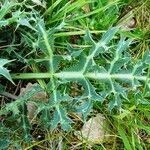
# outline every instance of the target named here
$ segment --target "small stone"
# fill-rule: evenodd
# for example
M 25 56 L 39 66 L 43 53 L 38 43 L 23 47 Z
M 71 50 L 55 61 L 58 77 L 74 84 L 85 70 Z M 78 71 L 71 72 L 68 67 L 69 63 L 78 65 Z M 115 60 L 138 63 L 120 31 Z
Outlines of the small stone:
M 95 143 L 101 143 L 108 139 L 108 131 L 106 131 L 106 127 L 108 127 L 106 122 L 106 118 L 101 114 L 97 114 L 96 117 L 94 117 L 90 118 L 87 122 L 86 121 L 81 130 L 82 131 L 78 131 L 74 134 L 77 135 L 79 139 L 83 139 L 90 142 Z

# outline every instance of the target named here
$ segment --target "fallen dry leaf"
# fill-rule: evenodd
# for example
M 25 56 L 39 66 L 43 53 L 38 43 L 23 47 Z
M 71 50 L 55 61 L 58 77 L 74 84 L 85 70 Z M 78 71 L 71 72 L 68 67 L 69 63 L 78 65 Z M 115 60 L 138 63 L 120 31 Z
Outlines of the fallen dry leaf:
M 28 116 L 29 120 L 32 120 L 34 116 L 34 112 L 36 111 L 36 107 L 33 103 L 29 102 L 27 104 Z M 36 101 L 37 100 L 43 101 L 46 102 L 48 101 L 46 92 L 42 92 L 44 91 L 40 92 L 39 92 L 35 94 L 32 98 L 32 99 Z M 21 88 L 20 93 L 19 97 L 20 96 L 22 96 L 27 92 L 31 91 L 32 88 L 36 85 L 38 84 L 36 83 L 33 84 L 29 82 L 26 86 L 25 88 Z

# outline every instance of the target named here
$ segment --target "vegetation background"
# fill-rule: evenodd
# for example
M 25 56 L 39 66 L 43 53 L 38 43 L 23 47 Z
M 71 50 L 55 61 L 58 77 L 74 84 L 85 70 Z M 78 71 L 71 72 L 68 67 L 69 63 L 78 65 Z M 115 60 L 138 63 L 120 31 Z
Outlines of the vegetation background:
M 0 95 L 0 149 L 16 149 L 20 150 L 35 149 L 39 150 L 54 149 L 72 150 L 83 149 L 101 150 L 104 149 L 118 150 L 122 149 L 133 150 L 150 150 L 150 94 L 148 90 L 150 67 L 145 68 L 147 75 L 146 83 L 133 91 L 128 91 L 128 101 L 124 101 L 121 96 L 121 107 L 117 104 L 118 107 L 114 107 L 114 103 L 109 103 L 114 96 L 109 96 L 103 103 L 100 101 L 85 102 L 82 107 L 78 102 L 79 108 L 75 111 L 82 114 L 83 116 L 78 115 L 71 109 L 73 104 L 68 101 L 66 103 L 65 99 L 70 99 L 66 96 L 74 97 L 78 97 L 82 95 L 84 90 L 84 86 L 75 82 L 58 81 L 51 75 L 55 71 L 71 67 L 79 61 L 83 53 L 88 56 L 89 50 L 93 48 L 94 41 L 97 42 L 101 39 L 105 42 L 109 41 L 109 47 L 115 47 L 121 38 L 120 46 L 128 39 L 130 44 L 126 43 L 127 53 L 118 56 L 130 56 L 132 60 L 133 64 L 146 58 L 145 61 L 150 62 L 149 48 L 150 40 L 150 0 L 23 0 L 0 0 Z M 80 131 L 85 122 L 84 121 L 100 113 L 105 117 L 108 125 L 106 131 L 110 133 L 111 138 L 105 139 L 97 143 L 86 140 L 75 135 L 75 131 Z M 106 63 L 112 62 L 115 55 L 115 48 L 112 48 L 112 53 L 98 54 L 94 60 L 97 64 L 101 64 L 107 68 Z M 105 84 L 98 81 L 90 81 L 95 88 L 97 92 L 109 88 Z M 55 103 L 44 104 L 46 100 L 56 95 L 61 99 Z M 61 93 L 66 93 L 65 97 L 55 92 L 58 85 Z M 21 93 L 22 88 L 27 86 L 30 82 L 31 87 Z M 55 65 L 51 65 L 50 58 L 56 60 Z M 33 111 L 29 111 L 29 102 Z M 32 97 L 39 92 L 42 92 L 36 97 Z M 29 116 L 29 112 L 33 115 L 35 113 L 33 117 Z M 94 95 L 92 87 L 90 92 Z M 39 108 L 36 110 L 33 105 Z M 124 93 L 123 88 L 120 93 Z M 108 47 L 104 47 L 104 52 L 107 48 Z M 48 108 L 54 106 L 56 108 Z

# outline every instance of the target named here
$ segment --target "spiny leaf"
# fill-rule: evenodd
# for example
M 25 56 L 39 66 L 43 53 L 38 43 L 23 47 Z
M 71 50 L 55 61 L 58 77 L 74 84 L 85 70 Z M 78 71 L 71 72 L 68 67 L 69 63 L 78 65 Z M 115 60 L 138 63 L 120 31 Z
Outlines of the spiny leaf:
M 75 49 L 70 46 L 68 47 L 69 51 L 69 59 L 64 59 L 67 58 L 63 55 L 55 55 L 54 51 L 54 37 L 53 39 L 54 32 L 58 30 L 57 26 L 55 30 L 51 29 L 47 30 L 45 24 L 44 20 L 40 19 L 37 22 L 36 30 L 33 35 L 27 34 L 25 38 L 26 44 L 32 45 L 35 50 L 39 48 L 44 55 L 44 59 L 38 59 L 30 63 L 43 63 L 47 67 L 48 73 L 39 73 L 50 79 L 46 90 L 50 97 L 48 103 L 37 102 L 30 100 L 38 108 L 35 112 L 35 118 L 39 114 L 41 114 L 41 121 L 46 122 L 46 127 L 50 127 L 53 131 L 59 124 L 63 130 L 67 130 L 71 128 L 71 121 L 68 115 L 68 108 L 76 112 L 81 112 L 85 120 L 92 107 L 92 103 L 96 101 L 102 102 L 106 99 L 108 103 L 108 107 L 109 111 L 115 108 L 122 110 L 123 105 L 122 105 L 124 101 L 129 101 L 128 95 L 130 91 L 136 92 L 144 87 L 144 92 L 145 94 L 141 93 L 137 95 L 138 99 L 137 101 L 141 103 L 141 99 L 146 95 L 149 95 L 150 85 L 150 79 L 148 71 L 149 70 L 150 54 L 148 50 L 141 60 L 135 62 L 131 59 L 131 55 L 127 51 L 132 40 L 126 38 L 122 36 L 118 44 L 111 46 L 111 42 L 114 36 L 118 31 L 118 27 L 114 27 L 109 29 L 102 37 L 97 43 L 88 31 L 87 36 L 88 39 L 92 45 L 88 52 L 85 53 L 84 50 L 79 50 Z M 3 110 L 4 110 L 2 114 L 11 111 L 19 113 L 18 105 L 19 106 L 27 102 L 27 99 L 31 98 L 30 94 L 25 96 L 14 102 L 12 102 L 12 105 L 8 104 Z M 73 81 L 82 86 L 84 90 L 81 94 L 75 97 L 71 97 L 64 89 L 68 89 L 68 83 Z M 63 70 L 59 69 L 59 66 L 61 66 L 61 60 L 68 62 L 73 65 L 66 66 Z M 95 80 L 97 84 L 99 83 L 105 86 L 95 89 Z M 146 104 L 146 101 L 142 102 Z M 53 115 L 53 117 L 49 116 Z
M 118 27 L 110 27 L 112 28 L 108 29 L 108 31 L 104 34 L 99 42 L 101 43 L 108 44 L 109 41 L 110 43 L 111 38 L 112 40 L 115 34 L 116 34 L 119 29 Z
M 92 108 L 93 104 L 92 103 L 92 99 L 85 100 L 81 99 L 81 104 L 78 104 L 78 102 L 75 106 L 75 110 L 74 111 L 78 113 L 82 113 L 83 120 L 85 121 L 88 115 Z
M 22 132 L 23 138 L 26 142 L 30 142 L 31 140 L 30 132 L 31 126 L 28 119 L 26 115 L 22 115 L 21 118 L 20 127 L 24 128 L 23 129 L 23 134 Z
M 88 99 L 92 99 L 94 101 L 102 101 L 103 99 L 100 95 L 96 93 L 95 89 L 89 81 L 85 79 L 86 80 L 84 80 L 79 83 L 83 83 L 82 84 L 85 89 L 85 93 L 84 91 L 83 97 L 87 97 Z
M 9 21 L 7 20 L 1 20 L 0 23 L 0 27 L 1 27 L 5 26 L 9 24 Z
M 55 111 L 54 114 L 53 118 L 51 122 L 51 129 L 53 130 L 57 127 L 58 123 L 60 123 L 63 130 L 68 131 L 70 128 L 71 130 L 71 125 L 72 121 L 71 120 L 67 115 L 66 111 L 62 108 L 57 106 Z
M 144 54 L 143 59 L 144 63 L 149 64 L 150 64 L 150 51 L 146 50 L 146 52 Z
M 68 95 L 67 94 L 63 95 L 58 91 L 55 89 L 55 94 L 54 91 L 51 95 L 51 98 L 49 100 L 49 105 L 52 106 L 60 105 L 61 102 L 68 101 L 72 98 Z M 55 102 L 55 100 L 56 100 L 56 101 Z
M 50 124 L 51 118 L 50 107 L 48 110 L 48 107 L 44 107 L 40 112 L 41 112 L 41 117 L 40 115 L 41 120 L 40 118 L 42 125 L 43 123 L 45 127 L 50 128 Z M 37 115 L 38 114 L 35 114 L 35 118 Z M 38 112 L 39 114 L 39 109 Z M 40 109 L 40 106 L 39 107 Z
M 8 70 L 5 68 L 3 66 L 8 63 L 13 62 L 6 59 L 1 59 L 0 57 L 0 75 L 4 76 L 6 78 L 13 83 L 11 76 Z
M 88 43 L 92 44 L 93 47 L 96 43 L 93 39 L 91 34 L 89 30 L 86 30 L 86 33 L 84 37 L 85 42 L 90 42 Z
M 92 48 L 89 54 L 90 55 L 94 56 L 93 57 L 98 55 L 99 53 L 103 53 L 109 50 L 109 47 L 107 45 L 110 41 L 111 40 L 112 40 L 114 36 L 119 29 L 116 27 L 112 27 L 114 28 L 111 28 L 102 36 L 101 41 L 100 39 L 98 43 L 93 43 L 94 46 Z
M 8 148 L 11 143 L 12 142 L 8 139 L 0 139 L 0 149 L 8 149 Z
M 0 111 L 0 115 L 4 115 L 3 114 L 5 115 L 9 113 L 9 112 L 13 112 L 14 115 L 20 114 L 18 113 L 20 112 L 19 107 L 22 106 L 26 101 L 27 103 L 27 99 L 28 100 L 37 93 L 43 90 L 39 85 L 35 85 L 37 86 L 33 86 L 32 90 L 29 91 L 22 96 L 20 97 L 15 101 L 11 103 L 6 104 L 6 106 L 1 110 Z
M 40 48 L 50 57 L 52 57 L 53 54 L 52 49 L 52 43 L 49 42 L 52 41 L 53 36 L 52 38 L 52 36 L 53 30 L 46 31 L 45 27 L 44 20 L 43 21 L 42 19 L 38 21 L 37 25 L 37 29 L 39 34 L 38 33 L 39 39 L 38 38 L 39 42 L 38 40 L 39 44 L 38 42 Z
M 67 48 L 69 52 L 71 57 L 75 58 L 81 55 L 81 54 L 83 50 L 75 48 L 74 48 L 69 44 L 68 43 Z
M 6 0 L 4 4 L 2 6 L 0 10 L 0 20 L 3 19 L 4 16 L 10 11 L 12 7 L 16 5 L 18 3 L 10 2 L 7 0 Z

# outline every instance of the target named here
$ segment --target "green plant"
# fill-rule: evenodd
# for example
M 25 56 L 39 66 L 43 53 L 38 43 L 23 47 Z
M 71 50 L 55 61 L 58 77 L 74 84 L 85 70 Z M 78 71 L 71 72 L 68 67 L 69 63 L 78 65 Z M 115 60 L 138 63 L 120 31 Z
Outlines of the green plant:
M 82 112 L 83 116 L 86 117 L 92 106 L 92 101 L 99 101 L 103 102 L 106 98 L 110 101 L 108 106 L 110 111 L 115 107 L 122 109 L 122 102 L 128 99 L 128 93 L 131 89 L 134 91 L 141 87 L 143 81 L 143 91 L 141 94 L 142 97 L 149 95 L 149 73 L 147 73 L 149 69 L 150 57 L 149 52 L 146 52 L 142 59 L 135 63 L 131 61 L 131 57 L 126 50 L 131 42 L 131 40 L 126 40 L 122 37 L 117 45 L 109 45 L 110 41 L 118 30 L 117 27 L 112 28 L 106 32 L 98 42 L 95 42 L 92 38 L 89 32 L 87 32 L 86 40 L 89 40 L 93 46 L 87 54 L 82 50 L 77 51 L 74 49 L 69 47 L 69 54 L 65 57 L 63 55 L 54 55 L 52 45 L 49 40 L 50 38 L 52 44 L 52 37 L 54 29 L 47 31 L 44 26 L 44 22 L 41 20 L 37 23 L 37 27 L 36 29 L 40 39 L 37 40 L 37 45 L 45 55 L 44 59 L 43 58 L 36 60 L 33 59 L 33 62 L 39 61 L 41 63 L 44 61 L 48 64 L 47 67 L 48 72 L 44 73 L 38 73 L 12 74 L 12 79 L 21 79 L 36 78 L 38 79 L 49 78 L 50 80 L 46 89 L 50 97 L 47 104 L 46 102 L 44 105 L 42 101 L 40 104 L 36 104 L 38 108 L 36 112 L 36 115 L 42 112 L 44 117 L 41 119 L 46 119 L 46 124 L 54 130 L 59 122 L 64 130 L 69 130 L 71 121 L 67 115 L 67 109 L 63 105 L 72 106 L 69 110 L 73 109 L 78 112 Z M 68 95 L 67 91 L 65 91 L 67 82 L 76 82 L 83 86 L 85 92 L 80 96 L 74 98 Z M 58 67 L 60 63 L 66 57 L 70 61 L 74 60 L 78 61 L 71 67 L 66 68 L 62 70 L 59 70 Z M 98 94 L 92 84 L 92 80 L 96 80 L 98 82 L 104 83 Z M 51 109 L 54 110 L 54 115 L 51 121 L 49 119 L 49 113 Z M 98 55 L 103 63 L 103 65 L 95 63 Z M 7 105 L 2 112 L 6 114 L 4 110 L 11 111 L 11 106 L 8 110 L 9 104 Z M 61 84 L 64 86 L 64 90 L 60 92 L 59 87 Z M 19 99 L 11 104 L 19 103 Z M 142 100 L 137 100 L 137 103 L 142 102 Z M 104 57 L 107 54 L 109 58 Z M 59 29 L 60 26 L 55 29 Z
M 6 78 L 10 81 L 13 82 L 11 77 L 9 73 L 9 69 L 8 71 L 4 66 L 6 64 L 12 62 L 7 60 L 7 59 L 0 59 L 0 74 Z
M 4 146 L 2 147 L 8 147 L 12 138 L 16 140 L 15 147 L 19 147 L 18 143 L 25 139 L 26 142 L 31 142 L 31 136 L 30 131 L 33 127 L 33 120 L 35 120 L 39 125 L 43 125 L 52 131 L 60 126 L 63 130 L 67 131 L 73 127 L 70 125 L 74 123 L 70 116 L 71 113 L 82 113 L 83 120 L 86 120 L 87 116 L 93 107 L 93 103 L 100 103 L 105 106 L 108 105 L 108 110 L 112 113 L 114 109 L 121 113 L 118 118 L 121 119 L 128 115 L 126 103 L 131 103 L 131 98 L 130 97 L 134 95 L 134 102 L 132 101 L 133 106 L 145 105 L 145 106 L 150 104 L 148 100 L 150 93 L 150 74 L 150 54 L 147 49 L 140 60 L 134 60 L 128 51 L 127 51 L 135 39 L 127 39 L 123 32 L 120 32 L 119 27 L 112 27 L 100 37 L 94 36 L 94 39 L 91 33 L 100 33 L 105 31 L 92 31 L 84 29 L 90 20 L 86 20 L 85 17 L 93 16 L 95 23 L 102 15 L 97 13 L 109 8 L 110 8 L 107 13 L 110 14 L 117 6 L 115 5 L 118 1 L 111 3 L 99 3 L 100 8 L 87 13 L 88 14 L 79 13 L 77 17 L 69 20 L 66 16 L 67 13 L 72 13 L 78 5 L 80 10 L 83 5 L 88 4 L 94 8 L 95 8 L 96 3 L 91 4 L 93 1 L 84 1 L 80 4 L 78 0 L 70 5 L 70 2 L 66 4 L 58 0 L 51 5 L 47 11 L 43 10 L 39 12 L 27 1 L 14 3 L 7 1 L 5 2 L 0 11 L 0 25 L 1 29 L 5 29 L 8 35 L 7 27 L 9 25 L 12 30 L 16 30 L 18 32 L 12 32 L 13 37 L 11 42 L 2 47 L 7 48 L 2 52 L 2 56 L 7 55 L 9 59 L 16 59 L 13 62 L 19 62 L 29 68 L 34 73 L 29 73 L 15 72 L 10 74 L 3 66 L 7 63 L 11 62 L 5 59 L 0 59 L 0 74 L 10 80 L 15 82 L 16 79 L 28 80 L 33 79 L 37 79 L 38 85 L 34 87 L 31 91 L 20 97 L 16 100 L 1 107 L 0 116 L 4 117 L 9 123 L 6 125 L 2 123 L 0 125 L 1 139 L 5 139 L 0 141 Z M 60 47 L 57 44 L 62 36 L 83 34 L 86 33 L 82 47 L 75 44 L 80 48 L 75 48 L 66 42 L 59 43 Z M 111 19 L 106 15 L 100 24 L 92 24 L 88 27 L 91 29 L 99 28 L 106 29 L 115 22 L 118 10 L 116 11 Z M 34 113 L 34 118 L 30 121 L 28 120 L 27 113 L 27 107 L 28 103 L 32 103 L 37 108 Z M 45 91 L 48 96 L 48 102 L 33 99 L 33 96 L 40 91 Z M 130 144 L 123 129 L 119 127 L 118 131 L 123 141 L 126 148 L 130 150 Z M 76 96 L 71 94 L 71 84 L 76 84 L 84 90 Z M 69 29 L 73 28 L 73 32 L 66 32 L 67 26 Z M 8 14 L 11 10 L 16 9 L 17 10 L 10 15 Z M 9 129 L 10 133 L 6 139 L 7 129 Z M 59 9 L 61 5 L 65 5 L 62 8 L 62 13 Z M 22 133 L 21 139 L 17 135 Z M 74 22 L 77 27 L 72 27 Z M 19 32 L 19 36 L 15 35 Z

